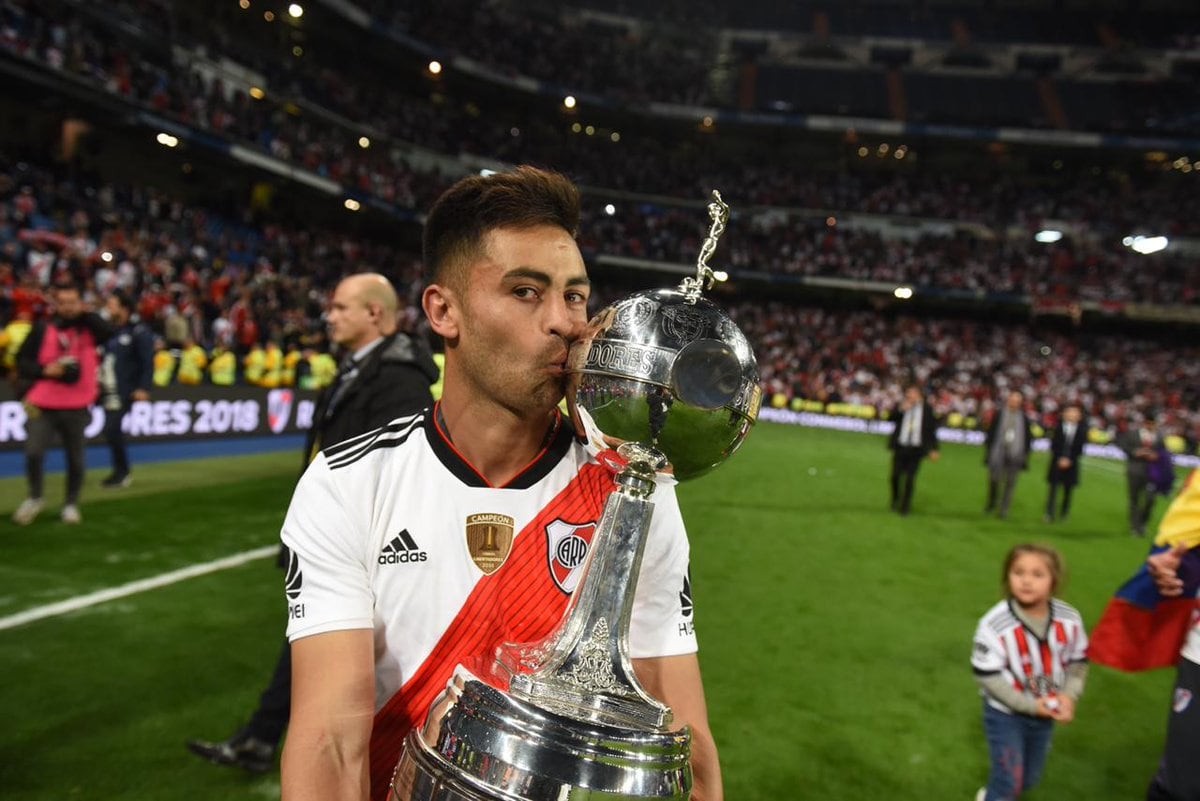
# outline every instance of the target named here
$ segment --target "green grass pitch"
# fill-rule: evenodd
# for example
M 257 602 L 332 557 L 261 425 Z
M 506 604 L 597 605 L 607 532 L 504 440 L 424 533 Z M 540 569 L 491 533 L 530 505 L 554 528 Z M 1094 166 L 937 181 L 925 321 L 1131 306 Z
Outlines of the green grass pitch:
M 974 624 L 998 595 L 1000 561 L 1011 544 L 1032 539 L 1052 542 L 1064 552 L 1071 576 L 1061 594 L 1093 625 L 1112 592 L 1138 565 L 1148 546 L 1125 531 L 1124 479 L 1119 465 L 1088 460 L 1069 523 L 1043 525 L 1045 456 L 1035 456 L 1007 522 L 982 515 L 985 477 L 978 448 L 946 446 L 940 463 L 922 465 L 913 515 L 902 519 L 886 510 L 888 457 L 882 438 L 762 424 L 728 464 L 678 490 L 692 538 L 693 589 L 711 719 L 721 751 L 727 798 L 736 801 L 791 799 L 970 799 L 984 780 L 987 766 L 977 697 L 968 661 Z M 278 798 L 278 775 L 255 776 L 204 764 L 183 749 L 189 737 L 226 737 L 250 713 L 274 663 L 285 623 L 280 574 L 269 558 L 0 632 L 0 796 L 8 801 L 230 799 Z M 130 490 L 104 494 L 91 476 L 83 504 L 85 524 L 72 528 L 56 521 L 61 476 L 48 480 L 49 507 L 35 524 L 22 530 L 6 520 L 24 494 L 20 479 L 0 480 L 0 617 L 273 543 L 291 490 L 297 458 L 289 453 L 140 467 Z M 1170 670 L 1132 676 L 1094 667 L 1076 722 L 1059 727 L 1043 784 L 1029 799 L 1128 799 L 1141 797 L 1159 758 L 1172 679 Z

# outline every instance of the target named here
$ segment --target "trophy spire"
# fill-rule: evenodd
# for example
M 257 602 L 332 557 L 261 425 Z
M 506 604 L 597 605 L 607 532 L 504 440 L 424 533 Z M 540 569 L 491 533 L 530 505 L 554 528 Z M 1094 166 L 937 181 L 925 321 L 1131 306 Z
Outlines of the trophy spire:
M 685 303 L 694 304 L 703 291 L 710 289 L 717 282 L 727 280 L 727 272 L 714 270 L 707 264 L 715 252 L 718 242 L 728 223 L 730 207 L 722 200 L 719 190 L 712 190 L 713 201 L 708 204 L 707 209 L 712 222 L 707 236 L 701 247 L 697 260 L 697 273 L 695 277 L 685 277 L 678 288 L 685 296 Z

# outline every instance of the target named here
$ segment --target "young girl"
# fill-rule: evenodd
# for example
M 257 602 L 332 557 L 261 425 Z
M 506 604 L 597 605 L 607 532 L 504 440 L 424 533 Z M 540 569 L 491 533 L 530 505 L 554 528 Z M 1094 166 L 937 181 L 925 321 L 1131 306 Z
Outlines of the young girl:
M 1081 617 L 1075 608 L 1053 597 L 1063 574 L 1062 561 L 1058 552 L 1049 546 L 1025 544 L 1013 547 L 1003 565 L 1002 584 L 1007 597 L 984 614 L 976 630 L 971 662 L 983 696 L 984 725 L 991 761 L 988 783 L 976 796 L 976 801 L 1009 801 L 1038 783 L 1050 745 L 1054 722 L 1070 722 L 1085 684 L 1087 637 Z

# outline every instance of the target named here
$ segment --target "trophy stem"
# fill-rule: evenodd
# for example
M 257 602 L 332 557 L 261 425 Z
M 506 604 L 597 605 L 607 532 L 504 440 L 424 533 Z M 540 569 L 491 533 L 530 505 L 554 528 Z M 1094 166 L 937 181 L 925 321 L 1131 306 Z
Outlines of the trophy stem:
M 671 709 L 650 696 L 637 681 L 629 655 L 628 630 L 637 576 L 644 551 L 653 507 L 654 472 L 651 461 L 634 459 L 614 478 L 618 488 L 609 496 L 581 579 L 559 627 L 539 646 L 523 655 L 522 665 L 535 668 L 526 674 L 500 662 L 512 674 L 509 691 L 513 696 L 556 712 L 595 723 L 664 730 L 671 724 Z

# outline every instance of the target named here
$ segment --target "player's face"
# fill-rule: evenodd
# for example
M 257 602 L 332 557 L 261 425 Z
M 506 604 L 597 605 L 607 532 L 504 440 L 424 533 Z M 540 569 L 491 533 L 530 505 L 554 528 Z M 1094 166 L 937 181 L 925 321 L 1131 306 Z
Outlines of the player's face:
M 1064 421 L 1072 423 L 1079 423 L 1081 419 L 1081 411 L 1076 407 L 1068 407 L 1064 413 Z
M 1015 411 L 1021 408 L 1023 401 L 1023 395 L 1019 392 L 1011 392 L 1007 398 L 1007 404 L 1008 408 Z
M 907 405 L 911 408 L 920 404 L 922 399 L 920 391 L 914 387 L 910 387 L 905 392 L 905 398 Z
M 343 281 L 337 287 L 329 303 L 327 314 L 327 323 L 331 341 L 352 351 L 356 350 L 373 340 L 375 333 L 375 322 L 372 310 L 362 299 L 352 282 Z
M 1026 607 L 1042 604 L 1050 599 L 1053 591 L 1053 575 L 1045 556 L 1035 553 L 1022 553 L 1015 558 L 1009 570 L 1008 579 L 1010 594 L 1017 602 Z
M 575 241 L 568 232 L 555 226 L 541 226 L 525 229 L 494 229 L 484 236 L 484 256 L 471 266 L 466 277 L 456 352 L 468 387 L 522 417 L 547 412 L 561 399 L 564 390 L 565 364 L 570 343 L 578 337 L 587 320 L 587 301 L 590 289 L 585 266 Z

